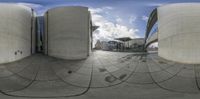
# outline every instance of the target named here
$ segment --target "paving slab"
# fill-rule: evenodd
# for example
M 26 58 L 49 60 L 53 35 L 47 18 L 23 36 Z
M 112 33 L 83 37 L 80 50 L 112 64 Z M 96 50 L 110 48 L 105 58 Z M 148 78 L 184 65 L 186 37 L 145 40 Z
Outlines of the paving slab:
M 74 99 L 111 99 L 109 98 L 119 99 L 186 99 L 190 98 L 195 99 L 199 99 L 200 95 L 200 65 L 195 65 L 183 64 L 166 60 L 160 57 L 155 53 L 151 54 L 141 53 L 126 53 L 120 52 L 98 51 L 94 51 L 91 56 L 86 59 L 82 60 L 66 60 L 60 59 L 53 57 L 46 56 L 42 54 L 36 54 L 18 61 L 10 63 L 4 64 L 0 64 L 0 99 L 46 99 L 50 98 L 57 99 L 67 99 L 65 98 Z

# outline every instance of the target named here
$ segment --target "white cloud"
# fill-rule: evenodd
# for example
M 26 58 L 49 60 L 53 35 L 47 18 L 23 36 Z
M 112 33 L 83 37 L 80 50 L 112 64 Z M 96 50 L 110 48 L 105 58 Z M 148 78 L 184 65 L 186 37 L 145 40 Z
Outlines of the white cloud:
M 116 19 L 117 24 L 118 23 L 121 23 L 122 21 L 122 19 L 118 16 Z
M 44 7 L 42 5 L 33 3 L 17 3 L 18 5 L 22 5 L 27 6 L 33 8 L 39 8 Z
M 149 17 L 145 16 L 142 16 L 142 20 L 146 21 L 147 22 Z
M 137 18 L 136 16 L 131 15 L 129 18 L 129 23 L 131 24 L 135 22 Z
M 115 8 L 111 7 L 107 6 L 108 7 L 103 7 L 104 9 L 113 10 Z
M 92 15 L 93 14 L 106 13 L 108 13 L 108 10 L 113 10 L 115 8 L 107 6 L 106 7 L 98 8 L 89 8 L 89 9 Z
M 104 10 L 100 8 L 95 8 L 97 9 L 89 9 L 91 13 L 92 14 L 96 13 L 100 13 Z
M 20 2 L 22 3 L 16 3 L 19 5 L 27 6 L 32 8 L 36 11 L 37 15 L 42 15 L 46 12 L 48 8 L 40 4 L 30 3 L 26 3 Z
M 101 40 L 113 40 L 114 38 L 125 37 L 137 38 L 140 37 L 136 34 L 139 30 L 135 28 L 128 28 L 127 26 L 123 25 L 122 25 L 119 23 L 118 22 L 124 21 L 119 17 L 114 17 L 116 22 L 111 22 L 110 20 L 106 19 L 107 18 L 103 16 L 100 14 L 107 12 L 104 10 L 110 10 L 110 8 L 105 9 L 105 7 L 103 8 L 90 9 L 92 16 L 92 20 L 95 25 L 99 26 L 99 28 L 93 33 L 94 43 L 95 44 L 98 39 Z M 133 23 L 133 20 L 132 21 Z
M 147 6 L 153 7 L 151 6 L 155 7 L 156 5 L 156 7 L 164 5 L 166 3 L 161 3 L 151 2 L 153 3 L 148 3 Z

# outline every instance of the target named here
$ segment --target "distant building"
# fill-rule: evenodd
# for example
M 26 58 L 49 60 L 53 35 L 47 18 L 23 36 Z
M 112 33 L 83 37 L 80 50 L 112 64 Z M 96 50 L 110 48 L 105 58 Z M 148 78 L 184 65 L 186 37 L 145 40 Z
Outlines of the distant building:
M 101 50 L 108 51 L 122 51 L 123 47 L 123 43 L 120 41 L 114 40 L 110 40 L 112 41 L 104 41 L 100 42 L 100 44 L 97 42 L 96 46 L 98 43 L 98 47 L 100 45 L 101 46 Z
M 100 41 L 101 40 L 97 40 L 96 45 L 95 43 L 95 48 L 94 49 L 98 50 L 102 49 L 102 45 Z
M 143 51 L 144 39 L 145 38 L 138 38 L 132 39 L 128 37 L 123 37 L 125 38 L 116 38 L 115 40 L 107 41 L 102 41 L 99 45 L 99 41 L 98 44 L 99 47 L 101 44 L 101 48 L 102 50 L 113 51 L 128 52 L 140 51 Z
M 109 50 L 109 45 L 107 41 L 101 41 L 101 49 L 107 51 Z
M 129 37 L 123 37 L 121 38 L 115 38 L 115 40 L 121 41 L 122 45 L 121 47 L 121 51 L 126 51 L 127 50 L 125 46 L 125 42 L 127 42 L 131 40 L 131 38 Z
M 123 43 L 121 51 L 143 51 L 144 39 L 145 38 L 138 38 L 132 39 L 129 37 L 123 37 L 121 38 L 116 38 L 116 40 L 118 40 L 122 42 Z
M 144 42 L 144 38 L 134 38 L 136 39 L 132 39 L 130 40 L 125 42 L 125 46 L 126 50 L 133 51 L 142 51 L 143 49 Z
M 123 51 L 124 46 L 123 42 L 115 40 L 111 40 L 113 41 L 108 41 L 108 47 L 110 51 Z

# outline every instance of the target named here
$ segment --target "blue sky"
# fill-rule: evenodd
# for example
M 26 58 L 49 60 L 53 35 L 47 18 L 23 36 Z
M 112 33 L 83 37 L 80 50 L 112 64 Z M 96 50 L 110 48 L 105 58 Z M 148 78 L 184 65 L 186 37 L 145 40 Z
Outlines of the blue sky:
M 103 40 L 108 40 L 112 39 L 116 37 L 124 37 L 128 36 L 132 38 L 144 37 L 145 29 L 147 20 L 149 15 L 153 9 L 161 5 L 172 3 L 194 2 L 200 2 L 200 0 L 0 0 L 0 2 L 13 3 L 18 3 L 24 5 L 30 6 L 30 7 L 34 8 L 38 15 L 42 15 L 47 9 L 58 6 L 66 6 L 64 5 L 71 6 L 85 6 L 89 7 L 90 12 L 91 11 L 93 19 L 93 23 L 101 27 L 98 30 L 94 32 L 94 37 L 95 41 L 94 42 L 98 39 Z

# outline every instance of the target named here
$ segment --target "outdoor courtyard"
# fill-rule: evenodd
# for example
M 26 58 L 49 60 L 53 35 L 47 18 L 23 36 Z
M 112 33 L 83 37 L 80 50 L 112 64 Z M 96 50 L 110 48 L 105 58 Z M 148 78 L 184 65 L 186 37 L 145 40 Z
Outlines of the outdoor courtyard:
M 165 60 L 159 57 L 158 57 L 157 53 L 145 54 L 147 53 L 134 53 L 99 51 L 94 51 L 91 56 L 84 60 L 64 60 L 51 57 L 40 54 L 36 54 L 26 58 L 19 61 L 14 62 L 0 65 L 0 99 L 13 99 L 42 98 L 40 99 L 49 98 L 61 98 L 84 99 L 151 99 L 186 99 L 190 98 L 195 99 L 199 99 L 200 93 L 200 86 L 199 88 L 200 80 L 200 65 L 189 65 L 177 63 Z

